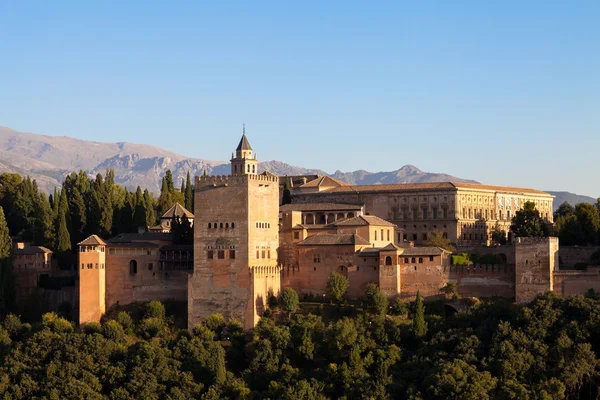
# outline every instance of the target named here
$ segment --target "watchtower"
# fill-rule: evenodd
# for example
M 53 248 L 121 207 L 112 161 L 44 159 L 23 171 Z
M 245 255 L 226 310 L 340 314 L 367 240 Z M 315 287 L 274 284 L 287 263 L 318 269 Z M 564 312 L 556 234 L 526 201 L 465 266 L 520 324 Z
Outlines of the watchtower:
M 106 243 L 96 235 L 92 235 L 87 238 L 78 244 L 79 252 L 79 261 L 78 265 L 79 275 L 79 323 L 84 324 L 90 322 L 100 322 L 100 318 L 106 311 L 105 299 L 106 287 L 105 260 L 106 254 Z
M 254 327 L 266 307 L 269 294 L 277 296 L 280 290 L 280 268 L 277 262 L 277 250 L 279 242 L 278 217 L 279 177 L 256 174 L 256 157 L 251 158 L 252 151 L 244 133 L 237 150 L 237 157 L 232 160 L 232 171 L 241 166 L 243 172 L 227 176 L 203 176 L 195 178 L 194 269 L 188 281 L 188 324 L 191 329 L 204 318 L 216 312 L 240 320 L 246 330 Z
M 258 169 L 258 161 L 245 134 L 245 127 L 244 125 L 242 137 L 236 150 L 235 156 L 234 158 L 232 153 L 231 166 L 231 174 L 233 175 L 256 174 Z

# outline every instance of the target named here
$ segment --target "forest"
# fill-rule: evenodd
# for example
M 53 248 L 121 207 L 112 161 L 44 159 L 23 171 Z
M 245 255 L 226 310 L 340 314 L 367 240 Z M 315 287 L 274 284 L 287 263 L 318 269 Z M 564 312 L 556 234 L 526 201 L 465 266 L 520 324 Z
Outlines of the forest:
M 516 305 L 504 300 L 463 299 L 467 309 L 449 313 L 444 301 L 403 303 L 398 300 L 389 305 L 376 287 L 370 287 L 361 303 L 356 305 L 300 302 L 293 289 L 285 289 L 279 299 L 271 298 L 269 308 L 252 333 L 244 333 L 239 322 L 216 314 L 205 319 L 190 331 L 177 324 L 175 307 L 154 301 L 129 310 L 109 313 L 100 324 L 92 323 L 79 327 L 56 313 L 45 313 L 41 322 L 32 325 L 9 313 L 0 324 L 0 392 L 3 399 L 45 398 L 50 399 L 436 399 L 590 399 L 598 397 L 600 341 L 600 301 L 595 293 L 563 299 L 551 293 L 540 295 L 528 305 Z

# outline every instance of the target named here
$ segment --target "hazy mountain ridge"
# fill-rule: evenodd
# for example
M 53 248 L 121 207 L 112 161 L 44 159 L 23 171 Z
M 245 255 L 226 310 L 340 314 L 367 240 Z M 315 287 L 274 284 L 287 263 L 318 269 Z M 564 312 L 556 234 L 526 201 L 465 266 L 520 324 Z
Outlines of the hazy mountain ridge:
M 152 146 L 125 142 L 109 143 L 82 140 L 65 136 L 59 137 L 20 132 L 0 126 L 0 172 L 11 172 L 30 176 L 37 181 L 40 188 L 48 192 L 61 185 L 67 174 L 82 169 L 93 177 L 98 173 L 104 174 L 107 168 L 114 169 L 116 182 L 132 190 L 139 186 L 148 189 L 156 194 L 160 191 L 160 181 L 167 169 L 171 169 L 177 188 L 189 171 L 192 176 L 206 173 L 212 175 L 226 175 L 230 173 L 229 161 L 215 161 L 190 158 Z M 364 170 L 348 172 L 336 171 L 331 175 L 322 170 L 293 166 L 277 160 L 259 162 L 259 173 L 267 170 L 276 175 L 328 175 L 352 185 L 360 185 L 457 181 L 477 183 L 476 181 L 463 179 L 442 173 L 427 173 L 412 165 L 406 165 L 396 171 L 382 172 L 371 172 Z M 564 201 L 574 204 L 582 202 L 596 203 L 596 199 L 567 192 L 547 191 L 555 196 L 554 205 L 555 209 Z

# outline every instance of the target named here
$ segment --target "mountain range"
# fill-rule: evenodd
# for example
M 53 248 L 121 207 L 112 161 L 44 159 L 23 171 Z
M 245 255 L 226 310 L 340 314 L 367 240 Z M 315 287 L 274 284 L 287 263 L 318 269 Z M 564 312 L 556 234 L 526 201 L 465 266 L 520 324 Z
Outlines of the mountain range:
M 125 142 L 109 143 L 89 141 L 63 136 L 50 136 L 20 132 L 0 126 L 0 172 L 13 172 L 24 176 L 28 175 L 35 179 L 41 189 L 50 192 L 56 187 L 60 186 L 66 175 L 74 171 L 84 170 L 91 176 L 105 172 L 109 167 L 115 171 L 115 182 L 134 191 L 138 185 L 158 194 L 160 190 L 160 181 L 168 168 L 172 171 L 175 182 L 181 182 L 189 171 L 192 176 L 206 172 L 212 175 L 225 175 L 230 173 L 229 161 L 219 161 L 190 158 L 152 146 Z M 363 170 L 348 172 L 336 171 L 332 175 L 318 169 L 312 169 L 290 165 L 280 161 L 273 160 L 259 163 L 259 172 L 267 170 L 276 175 L 297 175 L 314 174 L 322 176 L 328 175 L 353 185 L 436 182 L 453 181 L 477 183 L 476 181 L 464 179 L 441 173 L 431 173 L 425 172 L 412 165 L 405 165 L 396 171 L 386 172 L 370 172 Z M 595 202 L 595 199 L 566 192 L 547 192 L 556 196 L 554 203 L 555 207 L 568 200 L 572 204 L 580 202 Z

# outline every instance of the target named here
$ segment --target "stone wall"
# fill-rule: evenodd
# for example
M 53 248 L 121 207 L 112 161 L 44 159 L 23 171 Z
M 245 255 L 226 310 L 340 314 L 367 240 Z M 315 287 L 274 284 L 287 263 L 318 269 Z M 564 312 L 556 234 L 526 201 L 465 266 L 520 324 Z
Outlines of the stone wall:
M 561 246 L 559 250 L 559 262 L 561 267 L 566 267 L 571 268 L 578 264 L 593 265 L 592 259 L 592 255 L 600 250 L 600 246 Z
M 558 238 L 554 237 L 547 238 L 515 238 L 515 290 L 516 302 L 523 303 L 531 301 L 536 295 L 553 290 L 553 272 L 558 269 Z
M 187 281 L 188 273 L 184 271 L 160 271 L 159 253 L 157 248 L 145 250 L 135 255 L 115 255 L 111 254 L 107 256 L 106 282 L 106 304 L 108 308 L 117 304 L 124 305 L 139 302 L 175 300 L 187 300 Z M 130 268 L 130 263 L 134 259 L 137 264 L 137 272 L 133 274 Z
M 430 265 L 420 266 L 415 270 L 414 266 L 403 265 L 401 271 L 401 292 L 400 297 L 408 301 L 414 300 L 418 290 L 425 299 L 443 298 L 445 296 L 438 291 L 448 282 L 455 282 L 458 293 L 464 297 L 492 297 L 497 296 L 511 298 L 515 297 L 515 288 L 514 267 L 509 265 L 481 265 L 459 266 Z
M 587 270 L 581 271 L 553 271 L 553 283 L 554 291 L 564 297 L 571 295 L 584 295 L 590 288 L 597 292 L 600 292 L 600 268 L 588 268 Z

